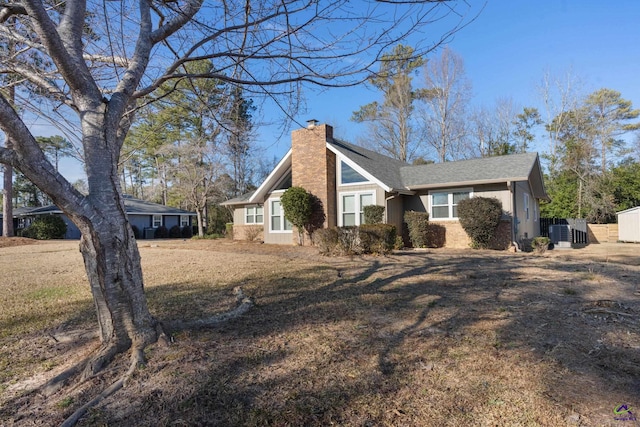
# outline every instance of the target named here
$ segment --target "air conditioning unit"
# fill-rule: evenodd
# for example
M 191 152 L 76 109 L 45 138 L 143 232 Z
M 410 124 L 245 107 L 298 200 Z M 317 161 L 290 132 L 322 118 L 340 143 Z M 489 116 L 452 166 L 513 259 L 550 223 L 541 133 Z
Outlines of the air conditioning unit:
M 549 226 L 549 237 L 555 248 L 572 248 L 572 234 L 570 225 L 564 224 L 558 224 Z

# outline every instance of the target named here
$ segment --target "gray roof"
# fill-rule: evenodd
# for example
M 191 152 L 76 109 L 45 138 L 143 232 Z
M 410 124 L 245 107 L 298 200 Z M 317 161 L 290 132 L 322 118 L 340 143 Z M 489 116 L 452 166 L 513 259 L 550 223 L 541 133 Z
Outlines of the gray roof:
M 329 144 L 333 147 L 343 156 L 348 158 L 381 182 L 396 191 L 406 189 L 400 172 L 403 167 L 410 166 L 407 163 L 367 149 L 339 140 L 333 139 Z
M 483 182 L 498 182 L 527 180 L 538 158 L 537 153 L 517 154 L 474 159 L 451 162 L 413 166 L 408 166 L 401 169 L 401 173 L 404 184 L 411 189 L 426 188 L 445 185 L 462 185 Z
M 196 213 L 181 209 L 167 206 L 138 199 L 128 195 L 123 195 L 126 214 L 133 215 L 189 215 L 194 216 Z M 48 206 L 38 207 L 31 207 L 19 208 L 14 210 L 14 216 L 20 216 L 40 215 L 49 214 L 61 214 L 62 212 L 56 205 L 49 205 Z
M 229 200 L 220 203 L 220 205 L 225 206 L 235 205 L 240 204 L 246 204 L 254 193 L 256 192 L 254 191 L 250 191 L 252 192 L 249 192 Z

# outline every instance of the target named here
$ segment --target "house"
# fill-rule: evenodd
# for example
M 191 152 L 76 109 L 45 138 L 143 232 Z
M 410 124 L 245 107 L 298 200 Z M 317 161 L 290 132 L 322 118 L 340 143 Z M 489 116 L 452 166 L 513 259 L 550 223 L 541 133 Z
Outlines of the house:
M 617 212 L 618 232 L 618 240 L 624 242 L 640 243 L 640 206 Z
M 136 227 L 140 233 L 140 238 L 153 238 L 156 229 L 163 226 L 170 230 L 173 226 L 186 227 L 191 227 L 195 224 L 193 218 L 196 213 L 138 199 L 127 195 L 123 195 L 125 208 L 130 223 L 132 227 Z M 65 235 L 65 239 L 79 239 L 81 234 L 79 230 L 57 206 L 53 205 L 48 206 L 31 208 L 19 208 L 14 210 L 14 227 L 16 230 L 26 228 L 36 217 L 44 215 L 60 215 L 68 227 Z
M 359 225 L 363 222 L 363 207 L 370 204 L 385 206 L 385 222 L 396 226 L 398 230 L 402 230 L 404 213 L 409 210 L 429 212 L 431 225 L 441 233 L 441 247 L 468 247 L 469 239 L 457 220 L 457 204 L 461 199 L 480 196 L 498 198 L 502 203 L 504 213 L 498 233 L 503 247 L 509 247 L 514 242 L 539 235 L 539 200 L 548 198 L 544 186 L 539 157 L 536 153 L 528 153 L 444 163 L 440 164 L 412 165 L 334 138 L 332 127 L 312 120 L 306 128 L 292 131 L 292 147 L 256 191 L 223 203 L 234 210 L 234 239 L 244 239 L 248 231 L 255 232 L 256 227 L 262 227 L 262 237 L 265 243 L 291 244 L 294 240 L 291 224 L 286 221 L 280 203 L 280 195 L 291 186 L 301 186 L 321 200 L 325 214 L 325 227 Z

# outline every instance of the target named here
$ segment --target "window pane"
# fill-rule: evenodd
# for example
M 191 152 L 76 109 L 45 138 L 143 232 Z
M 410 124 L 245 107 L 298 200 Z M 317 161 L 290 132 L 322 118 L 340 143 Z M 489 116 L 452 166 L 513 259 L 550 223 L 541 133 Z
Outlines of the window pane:
M 264 220 L 263 216 L 261 213 L 260 215 L 256 215 L 255 218 L 255 223 L 257 223 L 262 224 Z
M 355 212 L 355 197 L 354 195 L 350 195 L 348 196 L 343 196 L 343 212 L 347 212 L 352 213 L 350 212 Z
M 343 216 L 343 226 L 352 226 L 356 225 L 355 220 L 356 218 L 355 213 L 344 213 Z
M 281 215 L 280 202 L 278 201 L 273 201 L 271 207 L 271 216 L 279 216 Z
M 452 214 L 454 218 L 457 218 L 458 217 L 457 212 L 457 205 L 452 207 Z
M 361 195 L 360 196 L 360 208 L 361 212 L 364 206 L 372 205 L 373 203 L 373 194 L 363 194 Z
M 247 224 L 251 224 L 254 223 L 254 216 L 248 214 L 246 218 L 246 222 Z
M 448 203 L 448 193 L 432 193 L 432 204 L 435 205 L 447 205 Z
M 288 220 L 285 217 L 284 220 L 284 230 L 292 230 L 293 228 L 292 223 Z
M 261 206 L 255 208 L 256 210 L 256 215 L 262 216 L 263 214 L 263 207 Z
M 341 161 L 341 183 L 344 184 L 364 182 L 367 182 L 367 179 L 361 175 L 348 165 Z
M 453 202 L 454 204 L 458 204 L 460 200 L 468 199 L 469 197 L 469 192 L 454 192 L 453 195 Z
M 271 230 L 276 231 L 280 231 L 281 227 L 281 218 L 278 216 L 272 216 L 271 219 Z
M 435 219 L 438 218 L 449 218 L 449 210 L 448 206 L 435 206 L 433 207 L 432 208 L 432 213 L 431 217 Z

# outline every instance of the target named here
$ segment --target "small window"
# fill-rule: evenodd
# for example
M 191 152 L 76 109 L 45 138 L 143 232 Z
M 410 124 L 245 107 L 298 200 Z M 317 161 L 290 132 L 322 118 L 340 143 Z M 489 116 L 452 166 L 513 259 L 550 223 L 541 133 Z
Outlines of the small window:
M 162 226 L 162 215 L 153 215 L 153 220 L 152 218 L 153 224 L 153 228 L 157 228 Z
M 351 167 L 344 162 L 341 161 L 341 168 L 340 172 L 341 180 L 340 179 L 341 184 L 350 184 L 368 182 L 368 180 L 363 176 Z
M 263 206 L 253 206 L 251 207 L 247 207 L 246 210 L 245 220 L 245 224 L 262 224 L 264 220 L 263 215 Z
M 523 206 L 526 220 L 528 221 L 530 218 L 529 196 L 529 194 L 525 193 L 524 193 L 524 204 Z
M 189 226 L 189 216 L 187 215 L 180 215 L 180 225 L 181 227 L 185 227 Z

